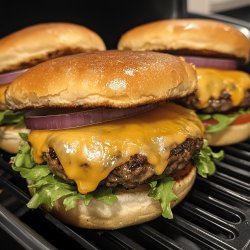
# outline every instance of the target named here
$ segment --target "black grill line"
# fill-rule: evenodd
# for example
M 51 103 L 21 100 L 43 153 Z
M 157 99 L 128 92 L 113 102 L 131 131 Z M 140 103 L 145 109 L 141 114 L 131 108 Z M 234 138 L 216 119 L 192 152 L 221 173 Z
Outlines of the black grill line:
M 110 239 L 116 243 L 119 250 L 120 249 L 129 249 L 134 250 L 132 249 L 141 250 L 145 250 L 145 248 L 139 245 L 135 242 L 129 238 L 124 234 L 118 231 L 108 231 L 104 232 L 104 236 Z
M 0 180 L 0 184 L 3 186 L 8 188 L 8 190 L 10 190 L 24 202 L 27 203 L 29 200 L 29 196 L 22 190 L 17 186 L 12 183 L 7 179 L 3 176 L 1 176 Z
M 213 197 L 209 197 L 209 200 L 208 198 L 205 194 L 195 189 L 193 190 L 192 191 L 192 197 L 190 194 L 189 199 L 193 204 L 204 207 L 204 206 L 210 211 L 212 210 L 214 214 L 216 214 L 222 218 L 230 223 L 234 223 L 236 224 L 241 223 L 244 219 L 245 221 L 245 216 L 243 212 L 240 209 L 230 205 L 227 203 L 217 199 Z M 216 212 L 213 210 L 217 210 Z
M 192 222 L 191 218 L 195 216 L 195 220 L 199 221 L 203 221 L 205 222 L 201 224 L 206 224 L 206 226 L 211 228 L 213 227 L 217 229 L 217 231 L 221 234 L 220 238 L 224 238 L 233 239 L 237 237 L 239 233 L 237 228 L 233 224 L 229 223 L 225 220 L 213 214 L 208 211 L 196 206 L 193 204 L 186 201 L 181 208 L 181 214 L 186 213 Z M 183 215 L 181 215 L 185 218 L 187 216 Z M 210 231 L 210 233 L 212 233 L 213 234 L 214 233 Z
M 182 248 L 176 244 L 176 242 L 172 240 L 172 239 L 160 232 L 156 230 L 152 227 L 148 225 L 143 225 L 138 227 L 138 231 L 144 234 L 146 236 L 144 237 L 149 237 L 151 240 L 155 242 L 159 245 L 165 248 L 173 250 L 182 250 Z
M 50 214 L 49 213 L 45 213 L 45 218 L 49 221 L 51 222 L 60 229 L 67 235 L 71 237 L 79 243 L 86 249 L 93 250 L 98 250 L 101 249 L 94 244 L 93 244 L 87 240 L 73 229 L 66 225 L 62 223 L 57 219 Z
M 174 227 L 181 232 L 181 234 L 191 238 L 194 241 L 199 242 L 203 245 L 204 249 L 223 249 L 227 250 L 232 249 L 237 250 L 229 244 L 217 237 L 209 233 L 205 230 L 192 223 L 191 223 L 182 217 L 176 214 L 175 213 L 175 217 L 173 221 L 164 221 L 164 223 L 169 224 L 167 223 L 172 223 L 173 228 Z
M 247 144 L 247 142 L 243 142 L 236 145 L 234 146 L 240 149 L 245 150 L 245 151 L 250 152 L 250 140 Z
M 31 229 L 24 224 L 16 217 L 1 205 L 0 206 L 0 224 L 1 228 L 7 232 L 17 241 L 21 244 L 24 248 L 32 250 L 35 249 L 41 249 L 46 250 L 46 249 L 50 250 L 57 249 Z
M 232 165 L 241 169 L 244 169 L 248 171 L 250 170 L 250 162 L 249 164 L 250 159 L 247 160 L 238 158 L 237 156 L 233 156 L 228 154 L 225 154 L 225 156 L 224 161 L 230 164 L 234 164 Z
M 244 192 L 248 198 L 250 195 L 250 184 L 247 182 L 243 181 L 238 178 L 236 178 L 228 174 L 217 171 L 217 173 L 212 177 L 218 179 L 219 179 L 223 181 L 226 179 L 228 184 L 230 184 L 230 188 L 235 189 L 239 189 L 243 190 L 241 191 L 242 195 Z
M 243 195 L 240 193 L 232 190 L 227 187 L 225 187 L 222 185 L 212 181 L 212 178 L 214 177 L 211 177 L 207 180 L 202 179 L 201 177 L 197 177 L 196 184 L 197 187 L 199 184 L 205 186 L 205 188 L 212 189 L 216 194 L 216 192 L 226 196 L 230 198 L 231 199 L 243 204 L 243 205 L 248 204 L 250 203 L 250 200 L 244 195 Z M 224 180 L 226 184 L 228 182 Z M 205 190 L 204 190 L 205 192 L 207 191 Z M 197 189 L 200 190 L 202 189 Z
M 16 211 L 12 212 L 19 218 L 25 215 L 29 210 L 29 208 L 25 205 L 20 206 Z
M 228 174 L 230 174 L 231 177 L 235 177 L 238 180 L 244 182 L 243 185 L 248 186 L 250 186 L 250 171 L 249 171 L 233 166 L 232 165 L 225 162 L 218 162 L 217 165 L 217 169 L 219 169 L 219 171 Z
M 234 178 L 228 176 L 224 174 L 219 174 L 219 173 L 210 178 L 213 182 L 214 182 L 221 185 L 224 185 L 225 189 L 230 190 L 230 193 L 235 196 L 236 196 L 245 201 L 248 203 L 250 203 L 250 196 L 249 198 L 250 191 L 249 187 L 247 187 L 241 182 Z M 225 182 L 225 177 L 228 177 L 227 180 L 226 184 Z
M 225 152 L 229 153 L 230 154 L 234 155 L 240 158 L 247 159 L 250 157 L 250 151 L 241 149 L 236 147 L 228 146 L 224 148 Z

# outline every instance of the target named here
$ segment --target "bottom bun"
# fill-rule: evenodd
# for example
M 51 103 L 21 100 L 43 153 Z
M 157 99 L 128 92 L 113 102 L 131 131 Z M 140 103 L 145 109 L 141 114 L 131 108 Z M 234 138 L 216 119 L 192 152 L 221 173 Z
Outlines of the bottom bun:
M 155 200 L 147 195 L 149 190 L 149 185 L 143 185 L 135 189 L 117 192 L 116 194 L 118 199 L 119 200 L 112 205 L 108 205 L 100 201 L 93 199 L 87 207 L 82 201 L 78 201 L 77 206 L 70 210 L 66 211 L 63 205 L 63 199 L 58 200 L 53 208 L 50 212 L 56 216 L 56 217 L 65 222 L 72 225 L 84 228 L 95 229 L 115 229 L 138 224 L 154 219 L 160 216 L 162 212 L 160 202 Z M 173 207 L 179 203 L 188 193 L 192 187 L 196 177 L 196 168 L 192 167 L 190 171 L 183 179 L 176 181 L 173 190 L 177 197 L 176 201 L 171 203 L 171 207 Z
M 207 133 L 205 136 L 208 141 L 209 145 L 214 146 L 221 146 L 233 144 L 241 142 L 248 139 L 250 136 L 250 123 L 246 123 L 238 125 L 233 125 L 228 127 L 224 130 L 220 132 L 214 133 Z
M 19 135 L 19 133 L 29 133 L 29 130 L 25 128 L 18 128 L 12 125 L 7 125 L 9 126 L 0 126 L 0 149 L 13 154 L 17 153 L 21 142 L 22 141 Z

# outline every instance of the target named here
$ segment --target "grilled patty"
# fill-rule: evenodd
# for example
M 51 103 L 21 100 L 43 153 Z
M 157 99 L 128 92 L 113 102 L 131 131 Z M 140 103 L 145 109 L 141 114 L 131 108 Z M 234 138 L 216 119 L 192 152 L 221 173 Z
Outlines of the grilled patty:
M 220 97 L 216 99 L 211 98 L 208 102 L 208 106 L 206 108 L 202 109 L 199 108 L 199 101 L 196 95 L 194 93 L 181 99 L 180 100 L 180 104 L 181 104 L 189 108 L 201 111 L 203 113 L 214 113 L 218 112 L 220 113 L 229 112 L 236 108 L 233 105 L 230 95 L 227 93 L 222 93 Z M 250 90 L 246 90 L 244 98 L 242 101 L 237 107 L 238 108 L 246 108 L 250 106 Z
M 138 154 L 131 156 L 129 161 L 117 167 L 111 172 L 107 178 L 103 180 L 101 184 L 111 187 L 122 186 L 126 188 L 134 188 L 139 185 L 154 180 L 162 178 L 166 176 L 174 176 L 177 180 L 179 176 L 177 172 L 182 172 L 182 175 L 185 175 L 185 171 L 179 171 L 187 167 L 187 170 L 192 164 L 192 157 L 199 151 L 203 144 L 203 140 L 198 138 L 193 139 L 189 138 L 183 143 L 179 145 L 175 148 L 171 150 L 169 159 L 168 164 L 165 170 L 162 175 L 155 175 L 154 168 L 148 161 L 146 157 L 142 155 Z M 50 148 L 49 152 L 43 154 L 43 159 L 48 165 L 51 171 L 58 176 L 69 182 L 73 181 L 69 180 L 63 168 L 60 163 L 54 150 Z

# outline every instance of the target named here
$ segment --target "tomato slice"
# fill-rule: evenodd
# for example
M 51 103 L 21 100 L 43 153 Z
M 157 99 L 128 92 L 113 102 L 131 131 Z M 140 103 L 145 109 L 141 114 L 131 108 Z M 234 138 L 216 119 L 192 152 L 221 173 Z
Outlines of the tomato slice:
M 231 124 L 233 125 L 237 125 L 250 122 L 250 113 L 246 113 L 244 114 L 243 114 L 236 118 L 236 120 Z
M 210 118 L 212 119 L 209 119 L 202 122 L 206 125 L 214 125 L 218 123 L 218 121 L 214 119 Z
M 229 125 L 238 125 L 250 122 L 250 113 L 246 113 L 244 114 L 243 114 L 236 118 L 236 120 L 231 124 Z M 203 121 L 204 125 L 214 125 L 218 123 L 218 121 L 214 119 L 210 118 L 212 119 L 210 119 Z

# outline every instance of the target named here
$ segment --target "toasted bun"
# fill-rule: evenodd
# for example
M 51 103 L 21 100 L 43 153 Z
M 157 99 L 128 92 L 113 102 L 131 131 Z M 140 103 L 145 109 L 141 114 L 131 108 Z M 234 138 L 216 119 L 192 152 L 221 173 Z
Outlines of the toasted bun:
M 32 68 L 13 81 L 6 92 L 6 100 L 9 108 L 14 109 L 49 107 L 92 107 L 105 106 L 122 108 L 156 102 L 167 99 L 182 97 L 191 93 L 197 88 L 197 81 L 196 72 L 193 66 L 174 56 L 161 53 L 152 52 L 112 51 L 104 51 L 106 52 L 87 53 L 51 60 L 38 65 Z
M 103 202 L 97 200 L 93 200 L 87 206 L 81 201 L 78 202 L 76 207 L 70 210 L 66 211 L 63 204 L 63 199 L 58 200 L 51 212 L 61 220 L 69 224 L 83 228 L 98 229 L 115 229 L 129 226 L 142 223 L 156 218 L 160 216 L 162 212 L 160 202 L 155 200 L 147 195 L 148 194 L 149 186 L 145 185 L 132 190 L 121 191 L 117 193 L 118 201 L 111 205 L 104 204 Z M 194 166 L 187 176 L 175 183 L 173 190 L 177 197 L 177 200 L 170 205 L 173 207 L 179 203 L 188 193 L 192 187 L 196 177 L 196 169 Z
M 137 50 L 141 51 L 150 50 L 175 50 L 186 49 L 194 51 L 200 51 L 202 50 L 215 52 L 220 54 L 224 54 L 249 61 L 249 40 L 241 32 L 231 26 L 221 22 L 209 20 L 195 19 L 175 19 L 171 20 L 164 20 L 143 25 L 135 28 L 129 31 L 122 36 L 117 47 L 121 50 Z
M 226 145 L 235 144 L 241 142 L 250 138 L 250 122 L 248 123 L 246 123 L 238 125 L 232 125 L 228 127 L 224 130 L 220 132 L 214 133 L 208 133 L 204 136 L 207 138 L 209 145 L 214 146 L 222 146 Z
M 39 62 L 44 61 L 52 57 L 56 57 L 60 55 L 78 53 L 88 51 L 94 51 L 105 50 L 105 45 L 101 38 L 94 32 L 82 26 L 69 23 L 45 23 L 28 27 L 0 39 L 0 72 L 11 71 L 24 67 L 28 65 L 33 65 Z
M 21 142 L 21 137 L 20 139 L 19 133 L 29 133 L 29 130 L 25 128 L 18 128 L 14 126 L 10 125 L 8 126 L 0 126 L 0 148 L 5 151 L 11 153 L 15 154 L 18 152 L 19 146 Z
M 1 85 L 0 83 L 0 111 L 6 109 L 5 94 L 5 92 L 8 86 L 8 84 Z

